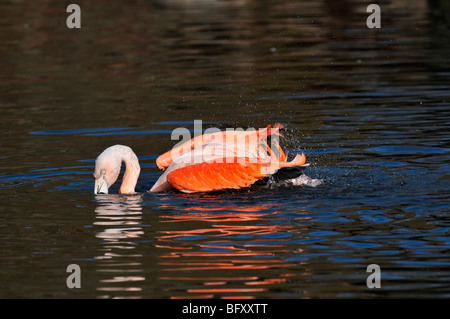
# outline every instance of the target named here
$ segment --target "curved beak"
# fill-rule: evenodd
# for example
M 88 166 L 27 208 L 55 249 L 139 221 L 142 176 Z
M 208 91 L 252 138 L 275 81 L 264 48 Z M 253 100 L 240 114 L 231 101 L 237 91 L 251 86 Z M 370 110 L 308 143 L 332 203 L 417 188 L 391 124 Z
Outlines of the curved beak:
M 108 194 L 108 186 L 105 180 L 103 174 L 101 177 L 95 180 L 94 193 L 95 195 L 100 194 Z

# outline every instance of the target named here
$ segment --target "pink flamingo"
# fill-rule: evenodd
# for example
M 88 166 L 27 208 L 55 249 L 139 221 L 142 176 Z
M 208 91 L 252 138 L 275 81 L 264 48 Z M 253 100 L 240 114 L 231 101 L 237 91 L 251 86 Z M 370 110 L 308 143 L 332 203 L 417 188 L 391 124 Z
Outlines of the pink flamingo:
M 156 161 L 158 168 L 165 171 L 150 190 L 150 192 L 166 191 L 174 188 L 184 192 L 205 192 L 229 189 L 238 189 L 248 187 L 257 181 L 281 171 L 286 178 L 294 178 L 300 175 L 301 169 L 307 166 L 304 154 L 298 155 L 288 163 L 287 158 L 276 139 L 271 140 L 274 145 L 271 149 L 265 140 L 271 135 L 282 136 L 279 131 L 282 126 L 276 125 L 255 131 L 224 131 L 206 134 L 196 137 L 169 151 L 158 157 Z M 117 180 L 123 161 L 126 168 L 119 191 L 122 194 L 133 194 L 140 172 L 140 165 L 137 157 L 130 147 L 122 145 L 114 145 L 104 150 L 96 160 L 94 175 L 95 181 L 94 194 L 107 193 L 109 188 Z

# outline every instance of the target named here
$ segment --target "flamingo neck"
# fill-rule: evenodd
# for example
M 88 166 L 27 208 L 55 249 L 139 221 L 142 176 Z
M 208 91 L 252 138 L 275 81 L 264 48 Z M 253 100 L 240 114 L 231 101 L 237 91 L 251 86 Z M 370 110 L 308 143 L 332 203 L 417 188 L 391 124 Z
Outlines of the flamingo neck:
M 140 167 L 137 156 L 135 154 L 131 149 L 128 148 L 121 150 L 120 154 L 121 158 L 121 161 L 125 163 L 125 171 L 119 191 L 119 193 L 124 194 L 130 194 L 135 193 L 135 188 L 140 172 Z

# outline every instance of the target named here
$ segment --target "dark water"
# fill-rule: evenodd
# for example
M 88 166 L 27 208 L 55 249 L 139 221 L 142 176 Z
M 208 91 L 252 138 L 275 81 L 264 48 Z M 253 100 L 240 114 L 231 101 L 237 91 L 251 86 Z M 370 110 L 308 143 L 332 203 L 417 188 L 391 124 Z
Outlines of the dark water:
M 78 1 L 82 11 L 82 29 L 70 31 L 66 26 L 66 2 L 50 1 L 7 1 L 0 4 L 0 200 L 0 298 L 52 298 L 390 298 L 409 297 L 442 298 L 450 296 L 450 123 L 450 63 L 448 5 L 443 1 L 381 1 L 382 29 L 369 29 L 366 25 L 366 1 L 120 1 Z M 256 189 L 211 194 L 145 193 L 135 196 L 106 195 L 94 197 L 92 172 L 95 158 L 106 147 L 119 143 L 133 147 L 143 167 L 137 188 L 144 192 L 159 178 L 155 158 L 172 147 L 171 131 L 178 127 L 193 128 L 193 120 L 203 120 L 204 127 L 261 127 L 278 122 L 288 124 L 283 143 L 291 153 L 304 152 L 311 167 L 306 170 L 307 176 L 324 180 L 319 187 Z M 81 269 L 81 289 L 68 289 L 66 266 L 77 263 Z M 381 267 L 381 288 L 368 289 L 366 282 L 370 263 Z M 110 191 L 117 194 L 118 184 Z

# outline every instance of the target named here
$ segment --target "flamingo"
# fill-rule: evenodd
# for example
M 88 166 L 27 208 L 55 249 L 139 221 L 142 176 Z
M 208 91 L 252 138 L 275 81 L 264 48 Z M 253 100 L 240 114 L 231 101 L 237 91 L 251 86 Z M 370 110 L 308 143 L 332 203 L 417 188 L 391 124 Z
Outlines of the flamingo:
M 185 193 L 218 191 L 228 189 L 237 189 L 249 187 L 257 181 L 270 176 L 275 176 L 281 179 L 291 179 L 299 176 L 302 169 L 308 165 L 304 154 L 298 154 L 292 161 L 287 161 L 287 156 L 279 145 L 277 136 L 281 136 L 280 130 L 283 126 L 274 124 L 273 129 L 270 125 L 264 129 L 249 131 L 222 131 L 200 135 L 189 140 L 158 157 L 156 161 L 156 166 L 164 172 L 149 191 L 154 192 L 160 192 L 175 189 Z M 110 186 L 114 184 L 119 175 L 122 163 L 125 163 L 125 171 L 119 191 L 122 194 L 133 194 L 141 170 L 137 156 L 130 147 L 123 145 L 114 145 L 104 150 L 97 158 L 95 164 L 94 176 L 95 180 L 94 194 L 107 194 Z M 272 148 L 267 144 L 267 137 L 272 136 Z

